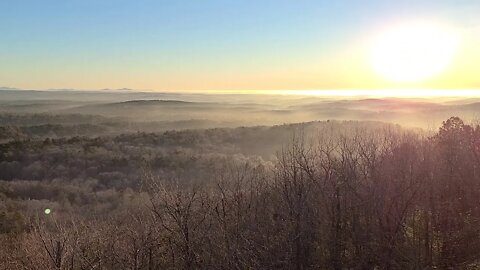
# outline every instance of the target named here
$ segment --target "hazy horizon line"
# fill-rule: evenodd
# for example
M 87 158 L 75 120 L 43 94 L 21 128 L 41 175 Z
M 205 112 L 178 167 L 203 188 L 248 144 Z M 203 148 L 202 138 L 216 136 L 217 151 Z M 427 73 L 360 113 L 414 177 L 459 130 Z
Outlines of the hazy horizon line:
M 366 96 L 375 97 L 397 97 L 401 98 L 418 97 L 480 97 L 480 88 L 439 89 L 423 88 L 397 88 L 375 89 L 285 89 L 256 89 L 234 90 L 168 90 L 146 89 L 124 88 L 105 88 L 91 89 L 69 88 L 61 88 L 33 89 L 13 87 L 0 87 L 0 90 L 9 91 L 57 91 L 100 92 L 109 92 L 139 93 L 143 92 L 154 93 L 167 93 L 190 94 L 210 94 L 233 95 L 274 95 L 297 96 L 339 97 L 362 97 Z

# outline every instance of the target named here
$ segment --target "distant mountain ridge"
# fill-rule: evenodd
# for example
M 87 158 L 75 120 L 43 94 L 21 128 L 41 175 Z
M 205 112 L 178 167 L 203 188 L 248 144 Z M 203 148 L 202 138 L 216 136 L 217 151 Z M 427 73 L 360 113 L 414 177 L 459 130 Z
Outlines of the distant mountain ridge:
M 167 99 L 163 100 L 159 99 L 155 99 L 153 100 L 132 100 L 121 102 L 116 103 L 112 103 L 112 105 L 115 104 L 127 104 L 144 105 L 163 104 L 163 103 L 172 104 L 192 104 L 196 102 L 191 102 L 179 100 L 173 100 Z
M 21 89 L 9 87 L 0 87 L 0 90 L 23 90 Z

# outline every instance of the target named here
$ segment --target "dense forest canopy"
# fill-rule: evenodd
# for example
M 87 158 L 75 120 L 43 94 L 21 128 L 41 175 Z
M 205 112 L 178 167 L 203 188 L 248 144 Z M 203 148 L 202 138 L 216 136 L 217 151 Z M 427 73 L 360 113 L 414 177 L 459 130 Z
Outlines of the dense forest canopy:
M 480 261 L 480 207 L 477 202 L 480 195 L 480 126 L 464 123 L 459 117 L 451 117 L 433 134 L 378 122 L 324 121 L 289 125 L 168 131 L 157 133 L 136 132 L 115 135 L 54 137 L 32 136 L 17 126 L 5 126 L 1 131 L 3 141 L 0 145 L 0 258 L 3 269 L 426 269 L 478 269 Z

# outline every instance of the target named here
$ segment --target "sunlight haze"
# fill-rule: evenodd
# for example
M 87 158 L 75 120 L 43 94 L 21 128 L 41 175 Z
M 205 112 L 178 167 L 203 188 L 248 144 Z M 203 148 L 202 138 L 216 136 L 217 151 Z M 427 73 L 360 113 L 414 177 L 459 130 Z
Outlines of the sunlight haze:
M 480 60 L 479 1 L 403 1 L 386 5 L 384 1 L 295 1 L 295 5 L 289 1 L 200 1 L 193 3 L 178 1 L 74 1 L 51 2 L 35 1 L 5 1 L 0 3 L 2 40 L 0 44 L 0 86 L 34 89 L 90 89 L 119 88 L 148 89 L 161 91 L 218 90 L 234 90 L 337 89 L 379 89 L 386 88 L 475 89 L 480 86 L 476 65 Z M 428 22 L 434 27 L 418 27 L 411 22 Z M 417 32 L 406 33 L 398 28 L 404 24 Z

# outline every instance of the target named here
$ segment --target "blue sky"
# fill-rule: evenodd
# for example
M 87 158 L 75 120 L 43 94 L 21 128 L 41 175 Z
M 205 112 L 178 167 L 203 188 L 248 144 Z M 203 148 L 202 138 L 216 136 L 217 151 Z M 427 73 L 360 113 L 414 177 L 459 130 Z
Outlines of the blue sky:
M 310 1 L 295 0 L 235 1 L 204 1 L 102 0 L 53 0 L 9 1 L 0 1 L 0 63 L 0 85 L 35 88 L 87 88 L 120 87 L 166 89 L 240 89 L 279 88 L 278 83 L 268 83 L 282 74 L 275 75 L 278 70 L 298 72 L 314 72 L 307 60 L 319 61 L 358 39 L 382 23 L 420 17 L 451 22 L 464 27 L 476 27 L 480 1 L 366 1 L 362 0 Z M 304 78 L 297 83 L 300 88 L 315 88 L 322 83 L 309 85 Z M 242 81 L 237 86 L 232 78 L 236 73 Z M 287 88 L 295 87 L 295 78 L 288 80 Z M 222 82 L 222 76 L 230 78 L 229 82 Z

